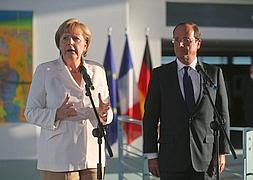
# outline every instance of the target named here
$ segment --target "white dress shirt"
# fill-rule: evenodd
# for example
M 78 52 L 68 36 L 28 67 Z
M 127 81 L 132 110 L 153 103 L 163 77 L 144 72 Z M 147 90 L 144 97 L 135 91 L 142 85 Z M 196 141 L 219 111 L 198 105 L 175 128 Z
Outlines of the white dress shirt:
M 194 60 L 190 65 L 186 65 L 182 63 L 177 59 L 176 62 L 177 60 L 178 75 L 180 87 L 183 97 L 185 96 L 184 93 L 183 82 L 184 68 L 185 66 L 189 66 L 191 68 L 188 68 L 188 73 L 191 78 L 193 86 L 194 94 L 195 103 L 196 103 L 199 97 L 200 93 L 200 74 L 197 72 L 196 67 L 197 63 L 197 59 Z

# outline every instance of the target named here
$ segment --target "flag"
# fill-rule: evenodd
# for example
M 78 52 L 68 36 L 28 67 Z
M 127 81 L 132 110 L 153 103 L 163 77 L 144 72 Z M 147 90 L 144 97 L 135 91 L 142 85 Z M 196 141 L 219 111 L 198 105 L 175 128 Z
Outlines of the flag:
M 141 119 L 141 116 L 139 100 L 137 84 L 135 77 L 132 60 L 129 45 L 128 38 L 126 34 L 126 36 L 125 45 L 120 68 L 118 83 L 118 90 L 120 102 L 120 106 L 121 114 L 123 115 L 127 115 L 132 118 L 139 120 Z M 127 135 L 127 139 L 128 145 L 142 134 L 142 130 L 141 126 L 132 123 L 125 123 L 125 124 L 124 128 Z
M 146 35 L 146 43 L 143 57 L 142 62 L 139 78 L 138 82 L 138 86 L 140 101 L 141 116 L 143 116 L 144 111 L 144 107 L 145 99 L 147 94 L 149 82 L 151 76 L 152 68 L 152 63 L 150 51 L 148 39 L 148 35 Z
M 107 139 L 109 144 L 111 145 L 115 143 L 117 139 L 117 96 L 117 87 L 116 72 L 115 68 L 114 57 L 111 44 L 111 37 L 112 36 L 108 35 L 108 41 L 105 55 L 104 62 L 104 66 L 106 73 L 108 86 L 109 88 L 110 99 L 111 107 L 113 111 L 113 118 L 112 122 L 108 125 L 106 129 L 107 133 Z

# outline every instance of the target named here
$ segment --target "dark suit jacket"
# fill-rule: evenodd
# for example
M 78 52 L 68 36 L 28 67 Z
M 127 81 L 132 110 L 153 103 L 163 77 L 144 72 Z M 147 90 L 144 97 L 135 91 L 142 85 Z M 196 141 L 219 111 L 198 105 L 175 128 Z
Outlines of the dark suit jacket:
M 253 103 L 252 98 L 253 100 L 253 81 L 250 76 L 251 75 L 249 75 L 244 78 L 243 77 L 242 84 L 242 93 L 241 95 L 243 99 L 243 103 L 244 119 L 244 125 L 247 127 L 253 127 L 253 113 L 252 109 Z
M 153 70 L 149 86 L 148 94 L 146 98 L 145 107 L 145 111 L 143 119 L 143 137 L 144 142 L 143 149 L 144 153 L 153 153 L 158 152 L 159 167 L 161 172 L 178 171 L 185 170 L 191 163 L 196 171 L 207 171 L 208 168 L 211 161 L 214 147 L 214 140 L 213 131 L 210 127 L 210 123 L 215 119 L 214 111 L 206 93 L 201 89 L 200 95 L 194 110 L 191 114 L 188 111 L 179 84 L 176 60 L 168 64 L 158 67 Z M 229 121 L 228 102 L 224 79 L 221 69 L 215 66 L 199 62 L 198 62 L 203 68 L 217 86 L 217 90 L 210 87 L 208 87 L 212 99 L 221 115 L 225 121 L 224 128 L 229 135 Z M 229 152 L 228 145 L 222 133 L 220 133 L 220 154 L 224 154 Z M 159 120 L 160 122 L 160 126 L 159 137 L 157 131 Z

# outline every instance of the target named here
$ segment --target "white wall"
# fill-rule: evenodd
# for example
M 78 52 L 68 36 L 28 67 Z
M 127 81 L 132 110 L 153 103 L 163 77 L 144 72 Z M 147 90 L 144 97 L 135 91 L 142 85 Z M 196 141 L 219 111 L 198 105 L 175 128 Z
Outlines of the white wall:
M 132 53 L 134 57 L 135 61 L 136 74 L 138 75 L 139 73 L 141 61 L 143 55 L 143 51 L 145 42 L 145 28 L 148 27 L 150 28 L 150 46 L 152 59 L 153 63 L 153 67 L 160 65 L 161 51 L 161 38 L 172 38 L 172 31 L 174 27 L 166 27 L 166 2 L 188 2 L 211 3 L 221 3 L 244 4 L 253 4 L 253 0 L 129 0 L 130 7 L 129 24 L 130 34 L 131 38 L 131 42 Z M 203 39 L 215 39 L 219 40 L 226 39 L 230 39 L 253 40 L 253 28 L 214 28 L 200 27 Z
M 62 22 L 68 18 L 75 17 L 86 23 L 90 28 L 93 34 L 92 41 L 87 58 L 103 63 L 107 41 L 107 29 L 110 25 L 112 28 L 112 42 L 117 68 L 119 65 L 124 45 L 125 37 L 124 35 L 127 24 L 127 0 L 108 0 L 104 1 L 98 0 L 45 0 L 41 1 L 37 0 L 0 0 L 0 10 L 24 10 L 33 11 L 33 63 L 34 69 L 40 63 L 48 61 L 57 58 L 59 53 L 54 42 L 54 36 L 57 29 Z M 25 123 L 7 123 L 0 126 L 0 142 L 1 146 L 0 151 L 0 159 L 31 159 L 36 158 L 36 145 L 38 130 L 35 126 L 29 125 Z
M 39 136 L 40 128 L 36 127 L 33 125 L 25 123 L 5 123 L 0 126 L 0 142 L 1 146 L 0 151 L 0 160 L 19 159 L 36 159 L 37 157 L 37 144 Z
M 68 18 L 75 17 L 86 23 L 91 28 L 93 35 L 92 43 L 87 57 L 102 63 L 104 58 L 105 51 L 107 40 L 107 29 L 110 25 L 113 29 L 112 34 L 112 42 L 116 63 L 117 70 L 119 70 L 125 39 L 124 33 L 126 26 L 128 30 L 130 46 L 136 75 L 138 79 L 145 43 L 145 28 L 149 26 L 150 30 L 149 34 L 151 55 L 154 67 L 160 65 L 161 51 L 161 38 L 171 38 L 173 27 L 166 27 L 165 10 L 165 3 L 172 0 L 70 0 L 15 0 L 0 0 L 0 10 L 26 10 L 33 11 L 33 60 L 34 68 L 40 63 L 57 58 L 59 54 L 54 42 L 54 35 L 59 25 Z M 2 158 L 1 153 L 5 158 L 14 159 L 29 157 L 34 157 L 34 148 L 29 155 L 21 152 L 19 149 L 24 150 L 28 147 L 33 148 L 34 144 L 33 140 L 37 138 L 36 127 L 32 130 L 31 126 L 24 126 L 22 123 L 16 132 L 18 124 L 8 124 L 0 126 L 0 141 L 1 147 L 6 146 L 14 151 L 9 151 L 5 148 L 0 148 L 0 159 Z M 253 39 L 253 29 L 225 28 L 205 28 L 200 27 L 204 39 Z M 184 0 L 173 0 L 176 2 L 199 2 L 228 3 L 253 4 L 253 0 Z M 17 133 L 21 138 L 15 139 Z M 29 135 L 32 140 L 27 142 Z M 27 130 L 32 133 L 27 134 Z M 24 133 L 22 135 L 22 128 Z
M 36 67 L 39 63 L 51 60 L 58 57 L 59 53 L 54 42 L 54 36 L 57 29 L 62 22 L 68 18 L 75 17 L 79 19 L 90 27 L 93 35 L 92 38 L 92 43 L 87 57 L 102 63 L 104 58 L 107 39 L 107 29 L 110 25 L 113 28 L 112 35 L 113 48 L 115 49 L 115 58 L 120 60 L 121 52 L 123 48 L 125 27 L 126 27 L 126 0 L 108 0 L 104 1 L 98 0 L 75 0 L 71 1 L 67 0 L 42 0 L 44 1 L 34 0 L 0 0 L 1 10 L 26 10 L 33 11 L 34 14 L 33 19 L 33 47 L 34 67 Z

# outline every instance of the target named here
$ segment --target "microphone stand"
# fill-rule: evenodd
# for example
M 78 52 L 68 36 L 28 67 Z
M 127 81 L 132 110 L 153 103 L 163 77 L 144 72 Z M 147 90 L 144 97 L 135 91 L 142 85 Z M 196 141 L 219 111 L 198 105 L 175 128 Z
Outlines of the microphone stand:
M 214 122 L 213 120 L 210 124 L 210 126 L 214 131 L 214 135 L 215 151 L 216 169 L 216 179 L 219 180 L 220 176 L 219 163 L 219 141 L 220 131 L 221 131 L 229 145 L 230 151 L 231 151 L 234 158 L 235 159 L 237 159 L 237 157 L 233 146 L 223 126 L 225 121 L 224 120 L 219 113 L 213 102 L 209 91 L 207 87 L 207 82 L 204 78 L 204 90 L 207 94 L 209 100 L 211 104 L 215 114 L 217 118 L 214 118 Z M 218 117 L 218 121 L 217 119 Z
M 91 89 L 94 90 L 94 86 L 93 88 L 92 84 L 88 83 L 85 81 L 86 82 L 85 86 L 86 92 L 86 96 L 89 96 L 90 101 L 92 105 L 93 109 L 95 113 L 96 118 L 98 122 L 98 128 L 93 129 L 92 133 L 94 137 L 97 137 L 98 139 L 97 144 L 98 142 L 99 152 L 99 162 L 97 164 L 97 178 L 98 180 L 102 180 L 102 168 L 101 155 L 101 151 L 102 137 L 104 137 L 105 143 L 106 148 L 110 157 L 113 157 L 113 153 L 111 148 L 109 144 L 105 135 L 104 129 L 99 117 L 99 116 L 94 103 L 91 92 Z M 84 80 L 86 80 L 86 77 L 83 75 Z

